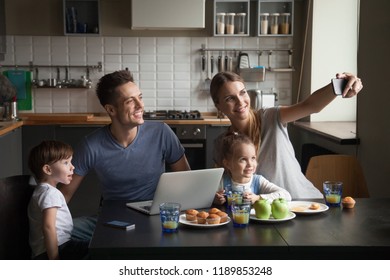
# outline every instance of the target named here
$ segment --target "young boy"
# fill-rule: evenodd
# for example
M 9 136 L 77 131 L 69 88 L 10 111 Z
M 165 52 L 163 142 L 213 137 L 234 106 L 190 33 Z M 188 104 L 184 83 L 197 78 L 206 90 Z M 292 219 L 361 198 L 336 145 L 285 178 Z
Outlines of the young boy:
M 270 182 L 261 175 L 255 174 L 257 163 L 256 149 L 253 143 L 249 137 L 243 134 L 233 133 L 228 133 L 223 137 L 221 150 L 222 152 L 222 162 L 225 169 L 225 174 L 221 182 L 221 191 L 217 192 L 215 196 L 214 202 L 218 204 L 223 204 L 226 200 L 224 193 L 230 192 L 242 192 L 244 200 L 249 200 L 252 204 L 259 199 L 273 200 L 277 198 L 284 198 L 289 201 L 291 200 L 291 196 L 288 191 Z
M 72 147 L 68 144 L 57 141 L 44 141 L 31 150 L 28 161 L 29 167 L 34 176 L 37 183 L 28 207 L 28 212 L 30 229 L 29 240 L 32 251 L 32 257 L 35 259 L 83 259 L 87 257 L 89 240 L 72 240 L 73 220 L 63 194 L 56 188 L 57 184 L 61 183 L 66 185 L 71 182 L 74 168 L 71 162 L 73 153 Z

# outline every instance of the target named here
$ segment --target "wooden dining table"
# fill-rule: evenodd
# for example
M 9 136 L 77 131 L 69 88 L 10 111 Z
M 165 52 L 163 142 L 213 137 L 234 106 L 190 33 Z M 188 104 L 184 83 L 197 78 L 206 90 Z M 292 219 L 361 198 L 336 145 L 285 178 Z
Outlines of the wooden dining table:
M 280 222 L 266 222 L 251 220 L 247 228 L 234 228 L 232 222 L 216 227 L 203 227 L 180 224 L 177 233 L 162 233 L 159 215 L 150 216 L 131 209 L 126 206 L 126 201 L 104 201 L 100 211 L 96 228 L 89 247 L 92 259 L 212 259 L 273 259 L 277 260 L 302 259 L 390 259 L 390 198 L 362 198 L 357 200 L 354 209 L 345 209 L 341 207 L 330 207 L 327 211 L 311 214 L 298 214 L 293 219 Z M 128 221 L 135 224 L 135 229 L 127 230 L 109 227 L 104 224 L 112 220 Z M 324 203 L 321 199 L 311 201 Z

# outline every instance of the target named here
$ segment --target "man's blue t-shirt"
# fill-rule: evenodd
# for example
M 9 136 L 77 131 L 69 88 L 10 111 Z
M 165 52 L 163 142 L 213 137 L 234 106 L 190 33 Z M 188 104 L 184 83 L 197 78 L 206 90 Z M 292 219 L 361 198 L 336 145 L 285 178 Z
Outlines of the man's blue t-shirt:
M 179 160 L 184 154 L 184 149 L 179 140 L 170 127 L 162 122 L 146 122 L 138 127 L 138 131 L 135 139 L 129 146 L 125 148 L 118 144 L 112 135 L 108 125 L 86 136 L 81 142 L 74 154 L 72 162 L 75 167 L 75 173 L 81 176 L 85 176 L 90 171 L 94 169 L 99 179 L 102 186 L 102 195 L 104 200 L 149 200 L 153 198 L 156 187 L 161 174 L 165 171 L 165 163 L 172 164 Z

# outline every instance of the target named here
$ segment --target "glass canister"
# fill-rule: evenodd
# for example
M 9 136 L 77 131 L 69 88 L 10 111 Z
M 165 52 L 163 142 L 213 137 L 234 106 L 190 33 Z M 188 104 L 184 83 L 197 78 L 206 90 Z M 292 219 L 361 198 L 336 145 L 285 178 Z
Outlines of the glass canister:
M 260 34 L 268 34 L 268 23 L 269 13 L 260 13 Z
M 245 34 L 246 28 L 246 13 L 238 13 L 236 14 L 237 22 L 237 34 Z
M 290 13 L 282 13 L 280 16 L 280 34 L 290 34 Z
M 226 13 L 217 13 L 217 27 L 216 25 L 217 32 L 215 33 L 220 34 L 224 34 L 225 32 L 225 17 Z
M 280 14 L 278 13 L 273 13 L 271 14 L 270 15 L 270 28 L 271 34 L 278 34 L 279 20 L 279 18 Z
M 235 13 L 227 13 L 226 16 L 226 33 L 229 34 L 234 34 L 235 30 Z

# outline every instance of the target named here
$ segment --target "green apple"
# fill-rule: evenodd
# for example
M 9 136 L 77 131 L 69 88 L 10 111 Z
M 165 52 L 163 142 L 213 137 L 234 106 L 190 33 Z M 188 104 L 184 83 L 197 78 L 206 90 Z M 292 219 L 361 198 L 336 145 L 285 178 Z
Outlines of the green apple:
M 269 219 L 271 214 L 271 205 L 269 201 L 264 199 L 260 199 L 256 201 L 253 206 L 255 210 L 255 214 L 256 218 L 261 219 Z
M 271 205 L 272 212 L 272 216 L 276 219 L 281 219 L 286 218 L 289 212 L 289 209 L 287 201 L 284 198 L 274 199 Z

